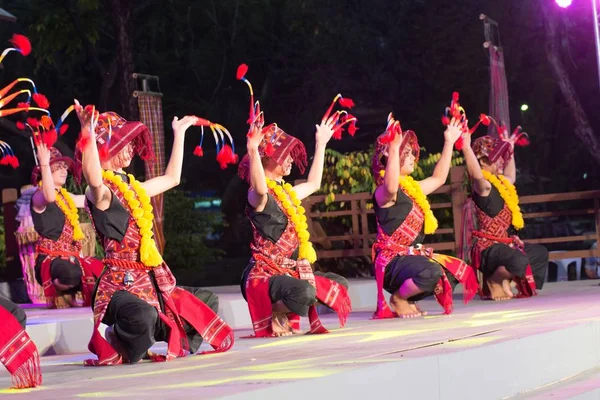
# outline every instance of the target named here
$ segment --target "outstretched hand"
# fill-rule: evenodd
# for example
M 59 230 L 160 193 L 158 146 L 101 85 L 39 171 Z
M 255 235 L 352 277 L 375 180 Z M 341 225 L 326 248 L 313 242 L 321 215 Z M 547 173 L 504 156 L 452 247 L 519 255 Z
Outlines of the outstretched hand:
M 319 125 L 316 125 L 316 131 L 315 136 L 316 144 L 321 145 L 326 145 L 330 140 L 334 132 L 334 131 L 330 125 L 326 123 L 323 123 Z
M 445 131 L 444 134 L 445 141 L 454 144 L 461 136 L 463 131 L 461 125 L 462 125 L 461 121 L 456 119 L 457 118 L 452 118 Z
M 186 116 L 181 119 L 175 116 L 172 121 L 172 127 L 175 136 L 184 135 L 189 127 L 196 124 L 199 118 L 195 116 Z

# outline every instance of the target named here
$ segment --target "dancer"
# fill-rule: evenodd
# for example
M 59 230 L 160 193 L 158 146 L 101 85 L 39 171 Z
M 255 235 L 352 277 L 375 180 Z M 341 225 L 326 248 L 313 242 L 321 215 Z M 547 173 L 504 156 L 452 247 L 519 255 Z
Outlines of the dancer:
M 77 101 L 75 106 L 82 128 L 77 160 L 83 162 L 83 173 L 89 186 L 86 192 L 86 206 L 105 251 L 105 269 L 99 280 L 93 304 L 95 326 L 89 346 L 90 351 L 98 356 L 98 360 L 87 360 L 85 365 L 110 365 L 135 362 L 148 357 L 155 361 L 168 360 L 196 352 L 204 338 L 217 352 L 229 351 L 234 341 L 233 331 L 216 313 L 218 306 L 218 296 L 206 290 L 176 287 L 175 278 L 159 253 L 153 238 L 152 227 L 153 211 L 149 199 L 178 185 L 181 177 L 185 132 L 200 120 L 196 117 L 173 118 L 174 141 L 171 156 L 164 175 L 140 183 L 133 175 L 124 173 L 122 169 L 129 166 L 135 153 L 145 160 L 150 160 L 153 156 L 149 130 L 142 122 L 128 122 L 112 111 L 98 115 L 92 106 L 82 107 Z M 157 341 L 168 341 L 167 355 L 157 355 L 147 351 Z M 109 326 L 106 332 L 107 342 L 98 330 L 101 322 Z
M 471 135 L 464 135 L 464 142 L 463 152 L 472 186 L 472 196 L 478 229 L 472 232 L 474 242 L 471 253 L 471 259 L 474 267 L 483 273 L 483 280 L 480 290 L 481 297 L 494 300 L 507 300 L 514 297 L 510 282 L 514 281 L 518 291 L 517 297 L 528 297 L 536 295 L 538 289 L 542 288 L 548 264 L 548 251 L 543 245 L 524 244 L 514 231 L 524 228 L 524 220 L 519 206 L 518 196 L 514 183 L 516 179 L 516 169 L 514 157 L 514 144 L 525 143 L 520 127 L 510 136 L 503 126 L 497 126 L 500 137 L 483 136 L 474 141 L 471 148 Z M 486 121 L 491 118 L 485 116 Z
M 343 123 L 353 125 L 356 121 L 340 111 L 331 115 L 332 107 L 341 96 L 336 97 L 320 125 L 316 126 L 315 140 L 316 144 L 314 157 L 306 182 L 293 186 L 283 180 L 290 172 L 294 163 L 303 174 L 307 165 L 305 146 L 301 141 L 285 132 L 275 124 L 264 127 L 264 115 L 253 101 L 252 88 L 244 76 L 247 69 L 243 64 L 238 71 L 238 79 L 245 81 L 250 88 L 250 128 L 247 141 L 247 153 L 238 167 L 239 176 L 250 183 L 247 199 L 247 215 L 253 227 L 253 240 L 251 244 L 252 258 L 242 277 L 241 287 L 242 293 L 247 301 L 256 337 L 291 335 L 300 331 L 300 316 L 308 316 L 310 321 L 310 333 L 325 333 L 329 332 L 321 325 L 315 306 L 319 301 L 337 312 L 342 327 L 352 309 L 347 290 L 348 284 L 345 278 L 333 273 L 313 272 L 311 265 L 316 261 L 316 253 L 311 243 L 304 209 L 300 201 L 320 189 L 323 170 L 325 148 L 332 136 L 340 136 Z
M 419 157 L 420 150 L 416 134 L 412 131 L 402 131 L 399 123 L 389 114 L 387 130 L 378 137 L 372 164 L 372 170 L 377 187 L 374 193 L 374 208 L 378 226 L 377 238 L 372 249 L 378 291 L 377 306 L 374 318 L 389 318 L 393 317 L 412 318 L 425 315 L 414 302 L 434 294 L 447 315 L 452 312 L 452 289 L 446 275 L 449 271 L 464 287 L 464 303 L 472 299 L 477 289 L 477 280 L 471 268 L 460 259 L 435 253 L 421 244 L 425 234 L 434 234 L 438 224 L 426 196 L 433 192 L 445 183 L 448 175 L 452 156 L 452 147 L 462 133 L 458 121 L 452 120 L 444 134 L 445 141 L 441 156 L 431 177 L 417 182 L 411 177 Z M 389 307 L 383 295 L 383 289 L 392 294 Z
M 78 305 L 75 294 L 81 292 L 84 306 L 89 306 L 96 279 L 102 271 L 103 265 L 97 258 L 81 256 L 82 242 L 85 237 L 79 223 L 78 208 L 84 208 L 84 195 L 71 195 L 64 187 L 69 171 L 72 171 L 74 164 L 72 159 L 64 156 L 54 147 L 50 147 L 42 140 L 36 140 L 36 158 L 40 164 L 32 171 L 32 183 L 38 187 L 31 200 L 31 214 L 34 227 L 39 236 L 36 246 L 37 257 L 35 268 L 36 279 L 43 287 L 48 308 L 64 308 Z

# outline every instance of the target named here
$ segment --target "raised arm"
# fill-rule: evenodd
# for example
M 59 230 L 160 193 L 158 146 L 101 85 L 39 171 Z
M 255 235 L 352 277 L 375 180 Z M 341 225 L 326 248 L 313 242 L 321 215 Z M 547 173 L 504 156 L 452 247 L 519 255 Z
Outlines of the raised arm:
M 49 164 L 50 160 L 50 151 L 45 143 L 40 143 L 36 145 L 37 155 L 39 162 L 39 167 L 41 172 L 42 184 L 41 190 L 37 190 L 32 197 L 32 203 L 34 211 L 38 213 L 41 213 L 45 211 L 47 205 L 56 201 L 56 192 L 51 169 Z
M 299 200 L 306 198 L 320 189 L 322 180 L 325 156 L 325 152 L 326 146 L 333 134 L 332 128 L 324 123 L 320 125 L 316 125 L 315 144 L 315 151 L 308 177 L 306 182 L 294 186 L 294 190 Z
M 95 110 L 86 109 L 81 106 L 79 102 L 75 99 L 75 110 L 81 123 L 82 151 L 82 171 L 85 179 L 88 185 L 85 195 L 87 199 L 94 204 L 94 206 L 101 210 L 106 210 L 110 205 L 111 197 L 111 193 L 107 186 L 104 185 L 102 177 L 102 169 L 95 139 Z
M 247 153 L 249 160 L 250 188 L 248 192 L 248 203 L 257 211 L 263 211 L 266 205 L 268 197 L 267 198 L 268 189 L 266 181 L 266 177 L 259 152 L 259 146 L 264 136 L 262 132 L 262 126 L 253 124 L 250 129 L 250 132 L 247 139 Z
M 424 194 L 429 195 L 440 187 L 446 182 L 451 164 L 453 147 L 455 143 L 461 135 L 462 131 L 460 127 L 459 128 L 460 121 L 453 118 L 447 127 L 444 133 L 445 141 L 440 160 L 437 163 L 434 169 L 432 176 L 421 181 L 419 183 Z
M 400 149 L 405 136 L 400 129 L 399 133 L 395 135 L 393 140 L 388 146 L 388 152 L 384 180 L 383 184 L 378 187 L 375 192 L 375 199 L 379 208 L 385 208 L 391 206 L 396 200 L 398 189 L 400 174 Z
M 174 134 L 174 141 L 170 159 L 164 175 L 153 178 L 146 181 L 141 184 L 150 197 L 160 194 L 180 184 L 182 168 L 184 148 L 185 134 L 188 128 L 196 123 L 198 118 L 194 116 L 185 116 L 180 120 L 175 116 L 172 122 L 172 126 Z
M 514 144 L 515 143 L 511 142 L 511 155 L 510 159 L 505 167 L 504 166 L 503 174 L 510 182 L 514 184 L 516 180 L 516 165 L 514 157 Z
M 462 151 L 465 158 L 466 165 L 468 174 L 473 183 L 473 189 L 479 196 L 486 197 L 489 195 L 491 188 L 491 184 L 484 177 L 478 160 L 471 146 L 471 134 L 463 135 L 463 147 Z

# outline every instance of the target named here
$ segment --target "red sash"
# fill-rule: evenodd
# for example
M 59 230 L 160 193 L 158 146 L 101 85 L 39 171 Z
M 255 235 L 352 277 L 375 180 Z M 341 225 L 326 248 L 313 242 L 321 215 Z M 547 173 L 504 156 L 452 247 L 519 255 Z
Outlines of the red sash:
M 475 203 L 475 208 L 478 221 L 479 231 L 473 232 L 473 236 L 475 241 L 471 251 L 471 257 L 474 269 L 480 269 L 482 252 L 494 244 L 499 243 L 503 243 L 508 245 L 516 250 L 524 253 L 524 249 L 522 243 L 517 236 L 509 237 L 508 230 L 512 223 L 512 214 L 506 203 L 499 214 L 492 218 L 482 210 Z M 524 277 L 512 277 L 515 283 L 518 291 L 517 298 L 529 297 L 537 295 L 536 287 L 530 264 L 528 265 Z M 486 299 L 490 297 L 489 289 L 485 283 L 487 278 L 485 275 L 479 290 L 480 297 Z
M 12 380 L 14 387 L 19 389 L 40 386 L 42 382 L 42 377 L 39 356 L 36 346 L 14 316 L 9 311 L 0 306 L 0 362 L 2 362 L 12 376 Z
M 424 214 L 420 207 L 413 200 L 413 207 L 404 221 L 390 236 L 386 234 L 378 223 L 378 233 L 376 241 L 372 248 L 372 257 L 374 261 L 376 282 L 377 282 L 377 308 L 373 315 L 374 319 L 391 318 L 396 316 L 391 310 L 383 295 L 383 284 L 386 268 L 395 256 L 403 256 L 420 255 L 430 258 L 442 266 L 445 270 L 438 284 L 435 296 L 438 302 L 443 308 L 445 314 L 450 314 L 453 308 L 452 289 L 445 272 L 449 272 L 464 286 L 463 297 L 465 303 L 469 302 L 477 292 L 478 284 L 476 277 L 471 268 L 463 261 L 454 257 L 434 253 L 433 249 L 420 246 L 411 246 L 418 236 L 423 226 Z
M 254 337 L 266 337 L 273 336 L 272 323 L 272 305 L 269 293 L 269 278 L 273 276 L 288 275 L 298 279 L 308 280 L 316 289 L 316 296 L 318 300 L 325 304 L 336 312 L 341 326 L 343 327 L 351 310 L 351 302 L 345 287 L 330 279 L 314 275 L 311 266 L 301 260 L 297 261 L 290 258 L 299 246 L 299 240 L 293 223 L 289 218 L 286 228 L 276 244 L 262 237 L 253 223 L 253 242 L 251 243 L 254 265 L 249 274 L 246 284 L 246 293 L 250 315 L 253 323 Z M 309 308 L 310 334 L 328 333 L 327 329 L 322 325 L 314 305 Z M 294 329 L 299 329 L 300 316 L 289 312 L 288 319 Z M 271 200 L 275 201 L 282 211 L 283 208 L 276 196 L 272 194 L 270 189 Z
M 176 286 L 175 278 L 166 263 L 154 268 L 145 267 L 139 260 L 140 233 L 134 219 L 130 216 L 125 236 L 121 242 L 100 235 L 107 256 L 103 261 L 107 267 L 99 282 L 94 305 L 94 330 L 88 347 L 91 352 L 97 355 L 98 359 L 85 360 L 84 365 L 95 366 L 121 364 L 123 359 L 100 334 L 98 329 L 112 297 L 116 291 L 125 290 L 156 308 L 162 321 L 169 327 L 167 355 L 156 355 L 152 361 L 166 361 L 186 355 L 189 348 L 183 326 L 184 319 L 214 348 L 214 352 L 223 352 L 229 350 L 234 342 L 233 330 L 209 307 L 190 293 Z M 107 186 L 131 215 L 131 211 L 121 192 L 115 188 L 110 181 L 103 182 Z M 153 272 L 160 293 L 156 293 L 149 271 Z M 165 308 L 164 313 L 158 300 L 158 295 L 162 296 Z

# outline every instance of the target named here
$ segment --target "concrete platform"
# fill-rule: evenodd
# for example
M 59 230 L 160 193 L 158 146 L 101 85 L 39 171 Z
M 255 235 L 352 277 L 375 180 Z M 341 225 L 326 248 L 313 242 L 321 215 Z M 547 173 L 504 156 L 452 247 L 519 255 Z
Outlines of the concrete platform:
M 456 295 L 456 310 L 452 316 L 443 316 L 433 300 L 422 301 L 421 306 L 430 312 L 430 317 L 411 320 L 370 320 L 371 311 L 353 312 L 345 329 L 337 329 L 337 317 L 333 314 L 324 315 L 323 322 L 332 332 L 327 335 L 298 336 L 275 339 L 239 339 L 250 333 L 249 329 L 237 329 L 235 347 L 226 354 L 193 356 L 167 363 L 147 363 L 99 368 L 83 367 L 81 361 L 91 355 L 81 354 L 43 357 L 44 386 L 25 392 L 1 390 L 3 398 L 51 399 L 92 397 L 107 398 L 197 398 L 267 399 L 274 398 L 303 399 L 330 396 L 349 399 L 359 399 L 396 394 L 402 398 L 437 399 L 499 399 L 514 396 L 521 398 L 544 398 L 550 388 L 576 387 L 578 382 L 566 382 L 576 376 L 589 377 L 580 381 L 587 385 L 577 396 L 595 396 L 598 392 L 592 386 L 598 383 L 595 373 L 600 366 L 600 289 L 594 281 L 549 284 L 537 298 L 504 302 L 487 302 L 476 300 L 465 307 Z M 32 325 L 27 328 L 32 332 L 37 327 L 54 323 L 61 328 L 54 338 L 80 337 L 86 343 L 90 331 L 61 332 L 76 321 L 88 319 L 85 310 L 70 310 L 61 316 L 63 322 L 52 322 L 52 313 L 30 310 Z M 0 373 L 0 388 L 10 387 L 10 378 L 3 369 Z M 160 344 L 155 350 L 165 349 Z

